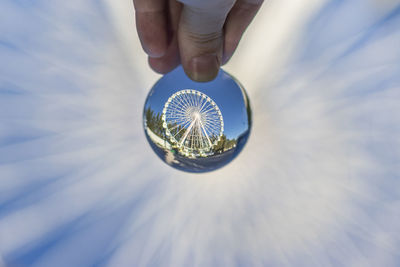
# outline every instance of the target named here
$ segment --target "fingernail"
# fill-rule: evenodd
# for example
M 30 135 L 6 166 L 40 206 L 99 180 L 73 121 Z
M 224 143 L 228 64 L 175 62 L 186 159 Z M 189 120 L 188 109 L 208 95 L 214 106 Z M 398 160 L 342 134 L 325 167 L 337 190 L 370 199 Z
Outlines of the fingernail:
M 147 55 L 152 58 L 160 58 L 165 55 L 166 49 L 163 47 L 156 45 L 150 45 L 144 49 Z
M 217 75 L 219 71 L 220 63 L 218 58 L 217 55 L 209 54 L 208 55 L 204 55 L 197 57 L 192 58 L 190 62 L 190 67 L 189 72 L 188 74 L 191 79 L 200 82 L 207 82 L 213 80 Z

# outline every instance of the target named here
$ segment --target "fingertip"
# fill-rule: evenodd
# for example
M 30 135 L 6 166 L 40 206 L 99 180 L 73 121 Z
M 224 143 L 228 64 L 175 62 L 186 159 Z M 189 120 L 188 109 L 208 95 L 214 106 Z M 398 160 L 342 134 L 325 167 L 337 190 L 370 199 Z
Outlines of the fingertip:
M 163 58 L 153 58 L 149 57 L 148 60 L 149 65 L 153 71 L 154 71 L 160 74 L 165 74 L 171 71 L 176 68 L 179 64 L 179 60 L 175 60 L 169 61 Z
M 231 53 L 226 53 L 224 52 L 222 59 L 221 65 L 224 65 L 228 63 L 231 58 L 233 54 L 233 52 Z
M 203 55 L 192 58 L 188 63 L 183 65 L 185 72 L 189 78 L 197 82 L 208 82 L 214 80 L 218 74 L 220 66 L 220 61 L 218 56 L 213 54 L 209 54 L 207 55 Z
M 241 36 L 241 34 L 233 34 L 230 32 L 226 32 L 225 35 L 222 60 L 222 65 L 223 65 L 227 64 L 235 52 L 239 44 Z
M 160 44 L 152 42 L 154 43 L 149 43 L 147 44 L 143 47 L 146 54 L 151 58 L 155 58 L 155 59 L 163 57 L 165 55 L 167 48 L 162 44 Z
M 156 72 L 161 74 L 165 74 L 169 72 L 175 68 L 180 64 L 180 58 L 178 46 L 176 36 L 174 36 L 170 44 L 165 53 L 162 57 L 157 58 L 153 57 L 148 57 L 148 62 L 151 68 Z

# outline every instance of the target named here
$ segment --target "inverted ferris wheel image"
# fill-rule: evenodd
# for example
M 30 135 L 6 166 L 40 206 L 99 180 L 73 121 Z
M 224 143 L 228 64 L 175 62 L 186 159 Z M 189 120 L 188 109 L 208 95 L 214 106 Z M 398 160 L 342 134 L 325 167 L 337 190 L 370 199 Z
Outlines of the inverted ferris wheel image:
M 171 143 L 178 147 L 180 152 L 188 156 L 196 157 L 210 154 L 221 138 L 223 134 L 224 128 L 223 116 L 218 106 L 210 97 L 203 93 L 196 90 L 186 89 L 174 93 L 167 101 L 164 106 L 162 114 L 163 126 L 167 137 Z

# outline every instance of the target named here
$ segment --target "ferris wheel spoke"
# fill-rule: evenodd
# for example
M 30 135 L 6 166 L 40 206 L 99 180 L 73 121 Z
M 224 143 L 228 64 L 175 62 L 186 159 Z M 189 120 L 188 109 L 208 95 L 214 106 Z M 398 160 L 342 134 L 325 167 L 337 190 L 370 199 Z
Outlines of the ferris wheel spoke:
M 167 113 L 166 118 L 180 118 L 187 117 L 186 114 L 177 112 L 172 113 L 168 114 Z
M 219 116 L 218 114 L 214 114 L 214 116 L 209 116 L 205 115 L 205 121 L 209 123 L 219 123 L 222 121 L 218 118 L 214 118 L 217 116 Z
M 198 99 L 197 94 L 192 94 L 193 102 L 195 107 L 198 107 Z
M 222 121 L 218 118 L 219 114 L 217 113 L 212 113 L 210 114 L 205 114 L 206 120 L 209 121 L 210 121 L 214 122 L 219 121 L 217 122 Z
M 166 119 L 179 119 L 188 118 L 190 117 L 186 115 L 188 114 L 179 113 L 175 113 L 173 114 L 167 114 Z
M 215 107 L 213 105 L 209 105 L 204 109 L 203 109 L 202 113 L 207 114 L 205 113 L 214 112 L 215 111 Z
M 221 128 L 221 126 L 219 125 L 214 125 L 216 124 L 220 124 L 220 121 L 213 121 L 207 120 L 209 121 L 206 121 L 205 125 L 210 125 L 210 127 L 217 128 Z
M 192 93 L 190 94 L 189 95 L 192 101 L 193 105 L 193 106 L 197 106 L 196 99 L 196 95 Z
M 221 127 L 217 125 L 209 123 L 206 123 L 205 126 L 207 129 L 216 130 L 221 129 Z
M 180 121 L 190 119 L 186 116 L 170 116 L 166 118 L 169 120 L 176 121 Z
M 210 112 L 214 112 L 215 108 L 214 106 L 210 105 L 211 106 L 207 107 L 209 109 L 202 111 L 202 113 L 206 113 L 205 114 Z
M 202 112 L 203 113 L 207 115 L 212 116 L 214 118 L 218 119 L 219 112 L 218 112 L 219 110 L 215 107 L 211 105 L 209 105 L 206 110 L 205 108 Z
M 173 96 L 169 105 L 170 105 L 174 106 L 178 104 L 184 106 L 184 107 L 188 106 L 188 103 L 182 102 L 181 100 L 181 96 L 179 95 L 175 95 L 177 96 Z
M 179 96 L 179 100 L 183 102 L 184 104 L 185 102 L 187 106 L 190 107 L 191 105 L 191 103 L 189 102 L 185 93 L 181 93 Z
M 204 126 L 208 132 L 218 133 L 221 129 L 221 127 L 210 125 L 208 124 L 207 126 L 207 124 Z
M 183 94 L 185 95 L 181 95 L 182 97 L 188 105 L 188 107 L 190 107 L 194 105 L 192 104 L 188 95 L 189 94 Z
M 200 112 L 202 112 L 203 114 L 204 110 L 204 109 L 208 108 L 208 107 L 212 105 L 208 102 L 206 101 L 205 101 L 204 102 L 201 108 L 200 107 Z
M 180 95 L 180 98 L 178 100 L 180 101 L 177 101 L 178 104 L 182 103 L 181 105 L 183 106 L 183 110 L 186 110 L 187 108 L 192 106 L 190 102 L 187 98 L 186 96 Z
M 201 103 L 202 100 L 201 95 L 197 95 L 196 93 L 196 106 L 199 107 Z
M 217 128 L 221 128 L 221 121 L 217 120 L 219 121 L 210 120 L 206 120 L 208 121 L 205 121 L 205 125 L 209 125 L 211 127 Z
M 192 96 L 192 95 L 193 94 L 189 93 L 185 95 L 189 101 L 189 102 L 192 107 L 195 106 Z
M 176 123 L 180 124 L 185 123 L 188 121 L 189 121 L 189 119 L 184 117 L 181 118 L 173 119 L 172 118 L 168 121 L 171 123 Z
M 172 111 L 181 110 L 186 110 L 189 106 L 190 105 L 181 101 L 172 101 L 170 105 L 174 107 L 174 110 Z
M 168 112 L 167 117 L 187 117 L 188 113 L 181 109 L 174 109 L 176 110 L 172 110 L 169 114 Z
M 183 110 L 190 106 L 189 103 L 185 102 L 183 98 L 179 95 L 180 96 L 175 96 L 169 104 L 169 106 L 174 107 L 172 108 L 177 109 L 179 108 Z
M 217 135 L 219 134 L 221 129 L 219 128 L 213 128 L 209 126 L 205 125 L 207 126 L 204 127 L 207 132 L 212 135 Z

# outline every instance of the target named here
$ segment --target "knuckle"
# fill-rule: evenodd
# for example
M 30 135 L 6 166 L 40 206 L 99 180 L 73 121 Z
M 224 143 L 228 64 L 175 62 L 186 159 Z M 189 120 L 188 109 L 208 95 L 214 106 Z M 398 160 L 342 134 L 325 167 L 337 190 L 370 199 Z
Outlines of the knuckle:
M 193 33 L 189 33 L 186 35 L 187 41 L 186 43 L 190 43 L 193 48 L 194 49 L 198 51 L 209 52 L 214 52 L 218 50 L 222 45 L 222 33 L 220 32 L 215 32 L 213 33 L 203 34 Z
M 222 38 L 222 34 L 221 32 L 207 33 L 191 33 L 189 32 L 187 36 L 192 41 L 199 44 L 207 44 L 217 42 Z

